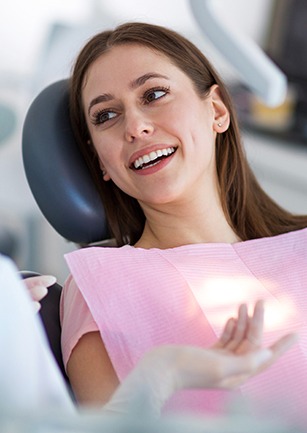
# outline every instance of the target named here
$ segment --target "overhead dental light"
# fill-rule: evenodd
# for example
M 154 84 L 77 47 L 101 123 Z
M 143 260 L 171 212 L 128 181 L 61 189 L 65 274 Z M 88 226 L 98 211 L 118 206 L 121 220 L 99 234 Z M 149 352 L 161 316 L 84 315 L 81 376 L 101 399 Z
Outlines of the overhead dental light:
M 201 29 L 228 62 L 234 67 L 244 83 L 267 105 L 271 107 L 277 106 L 283 103 L 285 99 L 287 91 L 287 80 L 285 75 L 269 58 L 253 40 L 235 31 L 225 20 L 221 18 L 220 9 L 218 9 L 218 0 L 189 0 L 193 15 Z

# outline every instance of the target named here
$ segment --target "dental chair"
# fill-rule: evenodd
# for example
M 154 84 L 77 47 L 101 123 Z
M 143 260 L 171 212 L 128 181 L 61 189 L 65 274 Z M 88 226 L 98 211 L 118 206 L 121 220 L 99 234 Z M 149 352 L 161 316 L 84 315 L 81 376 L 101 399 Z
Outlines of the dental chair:
M 69 85 L 68 80 L 62 80 L 54 83 L 43 90 L 34 100 L 29 107 L 24 123 L 22 137 L 22 153 L 25 172 L 32 193 L 43 215 L 55 230 L 64 238 L 81 246 L 86 246 L 92 243 L 102 242 L 110 237 L 107 225 L 105 213 L 100 197 L 74 138 L 69 119 Z M 66 381 L 68 381 L 63 365 L 60 340 L 61 334 L 59 315 L 59 302 L 62 288 L 58 283 L 49 288 L 48 294 L 41 302 L 40 314 L 45 327 L 51 349 Z M 36 274 L 32 272 L 22 272 L 22 277 L 27 278 Z
M 80 245 L 86 245 L 104 240 L 109 237 L 105 214 L 98 192 L 95 187 L 90 174 L 77 145 L 71 127 L 69 117 L 69 85 L 68 80 L 60 80 L 47 87 L 36 97 L 30 106 L 25 119 L 22 138 L 22 145 L 23 161 L 26 175 L 30 188 L 37 203 L 44 216 L 57 232 L 66 239 Z

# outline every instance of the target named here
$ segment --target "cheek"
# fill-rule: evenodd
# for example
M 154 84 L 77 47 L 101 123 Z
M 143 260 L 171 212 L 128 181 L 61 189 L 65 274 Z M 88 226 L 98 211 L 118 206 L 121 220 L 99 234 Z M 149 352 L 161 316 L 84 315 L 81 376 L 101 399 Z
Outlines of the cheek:
M 110 136 L 109 138 L 104 136 L 103 138 L 98 136 L 99 137 L 92 136 L 94 146 L 97 154 L 101 162 L 106 166 L 108 165 L 112 165 L 115 158 L 118 157 L 118 147 L 113 139 Z
M 113 181 L 120 189 L 124 190 L 125 183 L 127 182 L 126 175 L 125 159 L 122 154 L 123 150 L 121 145 L 113 140 L 106 140 L 104 139 L 95 144 L 96 151 L 99 159 L 101 168 L 103 167 Z
M 202 128 L 205 133 L 206 130 L 208 119 L 206 115 L 206 111 L 201 101 L 197 98 L 190 100 L 186 98 L 177 104 L 168 109 L 164 116 L 164 121 L 168 123 L 168 128 L 179 131 L 183 133 L 192 133 L 198 129 Z
M 204 119 L 195 108 L 184 107 L 186 108 L 175 113 L 171 112 L 167 118 L 168 124 L 168 128 L 170 132 L 177 136 L 184 146 L 183 150 L 185 150 L 185 145 L 189 147 L 189 149 L 191 145 L 192 147 L 196 146 L 200 143 L 205 143 L 208 138 L 208 122 L 204 123 Z
M 178 108 L 180 109 L 174 107 L 169 109 L 161 116 L 159 124 L 163 126 L 167 131 L 173 135 L 178 137 L 178 138 L 186 136 L 188 132 L 193 126 L 191 122 L 193 122 L 193 116 L 190 115 L 190 110 L 183 107 Z
M 101 147 L 96 145 L 94 145 L 99 161 L 101 166 L 106 167 L 106 163 L 108 160 L 109 159 L 106 153 L 107 152 L 102 151 Z
M 192 119 L 190 124 L 191 126 L 189 130 L 192 144 L 193 150 L 198 156 L 195 160 L 195 164 L 200 166 L 210 171 L 215 170 L 215 145 L 216 135 L 212 127 L 211 117 L 203 113 L 200 116 L 196 116 Z

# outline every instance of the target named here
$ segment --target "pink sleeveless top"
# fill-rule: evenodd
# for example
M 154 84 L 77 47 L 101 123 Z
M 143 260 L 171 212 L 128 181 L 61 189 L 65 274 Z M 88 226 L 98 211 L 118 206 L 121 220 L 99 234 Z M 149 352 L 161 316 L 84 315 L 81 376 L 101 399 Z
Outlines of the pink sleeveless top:
M 77 340 L 88 331 L 99 329 L 105 346 L 119 379 L 123 380 L 144 353 L 154 346 L 165 344 L 184 344 L 208 347 L 214 343 L 220 334 L 226 319 L 236 314 L 238 305 L 243 302 L 252 304 L 259 299 L 266 300 L 265 327 L 265 346 L 269 344 L 284 333 L 296 330 L 300 333 L 300 342 L 266 371 L 250 380 L 237 391 L 209 390 L 188 390 L 177 393 L 168 404 L 166 410 L 214 414 L 224 409 L 229 397 L 238 393 L 249 401 L 256 402 L 260 411 L 272 415 L 281 413 L 295 419 L 305 417 L 307 396 L 307 228 L 282 235 L 232 244 L 193 244 L 165 250 L 155 249 L 148 250 L 126 246 L 119 248 L 107 248 L 91 247 L 70 253 L 65 256 L 73 278 L 69 277 L 63 291 L 62 303 L 63 349 L 65 364 Z

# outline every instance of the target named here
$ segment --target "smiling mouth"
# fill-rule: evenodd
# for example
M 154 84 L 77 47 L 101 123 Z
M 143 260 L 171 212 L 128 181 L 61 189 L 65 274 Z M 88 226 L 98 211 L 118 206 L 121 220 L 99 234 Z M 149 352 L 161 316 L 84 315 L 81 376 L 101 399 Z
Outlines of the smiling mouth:
M 157 164 L 162 160 L 167 158 L 173 154 L 174 154 L 177 149 L 178 148 L 172 147 L 167 147 L 169 148 L 162 149 L 155 151 L 153 151 L 140 157 L 133 162 L 130 167 L 131 168 L 135 170 L 140 170 L 153 166 Z

